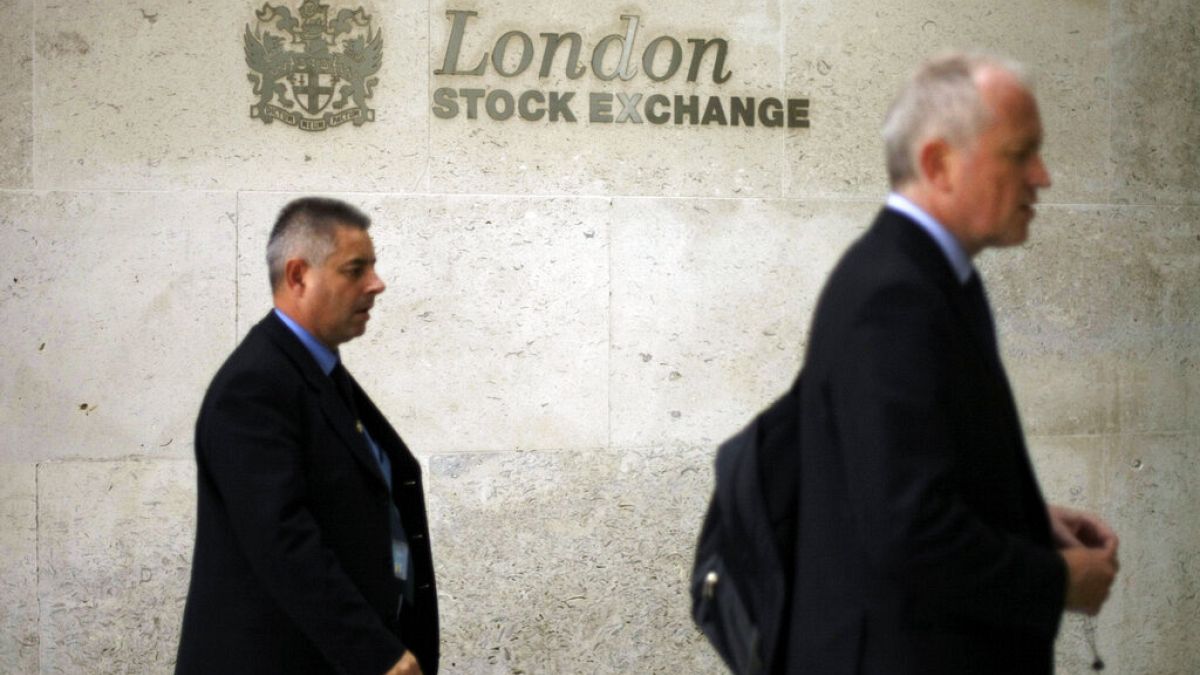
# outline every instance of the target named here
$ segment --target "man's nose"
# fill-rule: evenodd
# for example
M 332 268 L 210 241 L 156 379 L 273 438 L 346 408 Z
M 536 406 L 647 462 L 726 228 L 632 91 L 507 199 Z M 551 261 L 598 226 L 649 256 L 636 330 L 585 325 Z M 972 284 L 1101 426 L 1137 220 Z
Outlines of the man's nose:
M 1034 186 L 1041 188 L 1046 188 L 1050 187 L 1052 182 L 1051 177 L 1044 161 L 1040 154 L 1035 157 L 1031 170 L 1030 181 Z
M 373 269 L 370 273 L 371 277 L 367 287 L 367 292 L 374 295 L 381 293 L 386 289 L 386 284 L 378 274 Z

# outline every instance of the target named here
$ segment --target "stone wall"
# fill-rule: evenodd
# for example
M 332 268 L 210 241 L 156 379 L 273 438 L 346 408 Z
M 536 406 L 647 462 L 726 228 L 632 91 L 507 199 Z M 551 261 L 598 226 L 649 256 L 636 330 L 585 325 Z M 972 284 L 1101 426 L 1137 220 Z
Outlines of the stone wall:
M 1026 247 L 982 255 L 1002 345 L 1044 489 L 1051 499 L 1097 510 L 1122 534 L 1122 572 L 1097 630 L 1110 673 L 1194 673 L 1200 665 L 1200 567 L 1200 319 L 1200 6 L 1191 0 L 957 2 L 670 0 L 642 4 L 489 2 L 366 3 L 386 47 L 370 123 L 311 133 L 254 119 L 242 38 L 261 2 L 144 0 L 8 1 L 0 29 L 0 193 L 0 672 L 170 673 L 189 571 L 195 498 L 191 432 L 202 391 L 220 361 L 269 306 L 262 252 L 269 223 L 285 201 L 314 191 L 342 196 L 369 211 L 387 290 L 366 337 L 346 347 L 347 362 L 424 463 L 441 592 L 447 673 L 720 673 L 719 664 L 691 626 L 686 585 L 695 534 L 709 493 L 714 446 L 788 385 L 799 364 L 815 296 L 837 255 L 865 227 L 886 191 L 877 129 L 885 106 L 906 73 L 924 56 L 952 45 L 991 48 L 1027 62 L 1038 77 L 1054 189 L 1046 191 Z M 640 17 L 635 57 L 657 36 L 728 39 L 728 82 L 714 83 L 707 61 L 698 80 L 568 78 L 562 61 L 540 79 L 541 32 L 580 32 L 585 65 L 595 44 L 628 28 L 622 13 Z M 809 98 L 810 128 L 588 122 L 588 92 Z M 433 92 L 441 87 L 577 92 L 576 123 L 435 116 Z M 471 67 L 507 31 L 524 31 L 539 51 L 528 71 L 516 77 L 441 74 L 453 9 L 477 11 L 464 32 L 460 67 Z M 1082 621 L 1071 618 L 1059 642 L 1060 673 L 1088 671 Z

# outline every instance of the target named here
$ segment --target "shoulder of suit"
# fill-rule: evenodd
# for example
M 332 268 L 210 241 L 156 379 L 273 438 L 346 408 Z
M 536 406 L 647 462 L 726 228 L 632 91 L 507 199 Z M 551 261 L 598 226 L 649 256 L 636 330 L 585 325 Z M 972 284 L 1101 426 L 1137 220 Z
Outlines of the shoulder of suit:
M 869 229 L 848 251 L 843 261 L 851 272 L 864 276 L 875 283 L 883 284 L 908 281 L 920 284 L 924 282 L 943 287 L 954 282 L 953 271 L 935 241 L 917 224 L 904 214 L 885 208 L 878 215 Z
M 273 317 L 268 317 L 251 328 L 223 364 L 214 378 L 213 385 L 215 387 L 232 380 L 246 382 L 247 378 L 260 379 L 265 383 L 279 383 L 289 380 L 299 381 L 303 379 L 299 368 L 280 343 L 281 339 L 286 339 L 286 335 L 270 326 L 269 321 L 279 321 Z M 286 327 L 279 325 L 286 332 Z

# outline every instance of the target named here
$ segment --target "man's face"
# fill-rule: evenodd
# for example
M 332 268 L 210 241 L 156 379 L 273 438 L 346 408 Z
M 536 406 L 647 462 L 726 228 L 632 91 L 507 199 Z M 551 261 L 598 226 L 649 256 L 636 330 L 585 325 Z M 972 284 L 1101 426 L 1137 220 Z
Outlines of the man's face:
M 363 334 L 376 296 L 385 289 L 385 285 L 375 271 L 376 260 L 372 242 L 366 231 L 355 227 L 340 226 L 335 229 L 335 249 L 322 263 L 310 265 L 304 273 L 304 292 L 300 301 L 308 321 L 306 326 L 315 337 L 331 348 Z
M 954 210 L 962 227 L 965 248 L 972 254 L 986 247 L 1016 245 L 1025 242 L 1037 197 L 1037 189 L 1050 186 L 1050 176 L 1040 155 L 1042 128 L 1035 99 L 1014 77 L 1003 71 L 991 69 L 982 71 L 977 79 L 983 101 L 994 114 L 991 122 L 972 144 L 956 151 Z

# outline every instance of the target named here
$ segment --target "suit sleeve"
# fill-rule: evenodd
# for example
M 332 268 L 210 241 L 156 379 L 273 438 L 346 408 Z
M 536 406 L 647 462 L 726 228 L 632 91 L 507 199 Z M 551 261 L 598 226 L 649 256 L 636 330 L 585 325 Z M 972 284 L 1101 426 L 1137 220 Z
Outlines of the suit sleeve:
M 298 408 L 300 401 L 286 401 L 286 388 L 261 372 L 236 375 L 215 395 L 202 422 L 196 453 L 203 471 L 207 471 L 222 500 L 239 545 L 264 589 L 340 673 L 380 675 L 392 667 L 406 650 L 403 644 L 385 627 L 323 540 L 309 505 Z
M 961 330 L 937 288 L 915 284 L 895 284 L 877 291 L 854 315 L 841 358 L 831 375 L 829 392 L 845 464 L 844 469 L 859 544 L 879 573 L 890 582 L 910 590 L 912 601 L 924 616 L 965 618 L 988 625 L 1028 630 L 1051 636 L 1056 633 L 1065 600 L 1066 566 L 1056 552 L 988 525 L 977 517 L 964 500 L 955 477 L 957 458 L 973 449 L 957 447 L 949 411 L 947 386 L 952 330 Z

